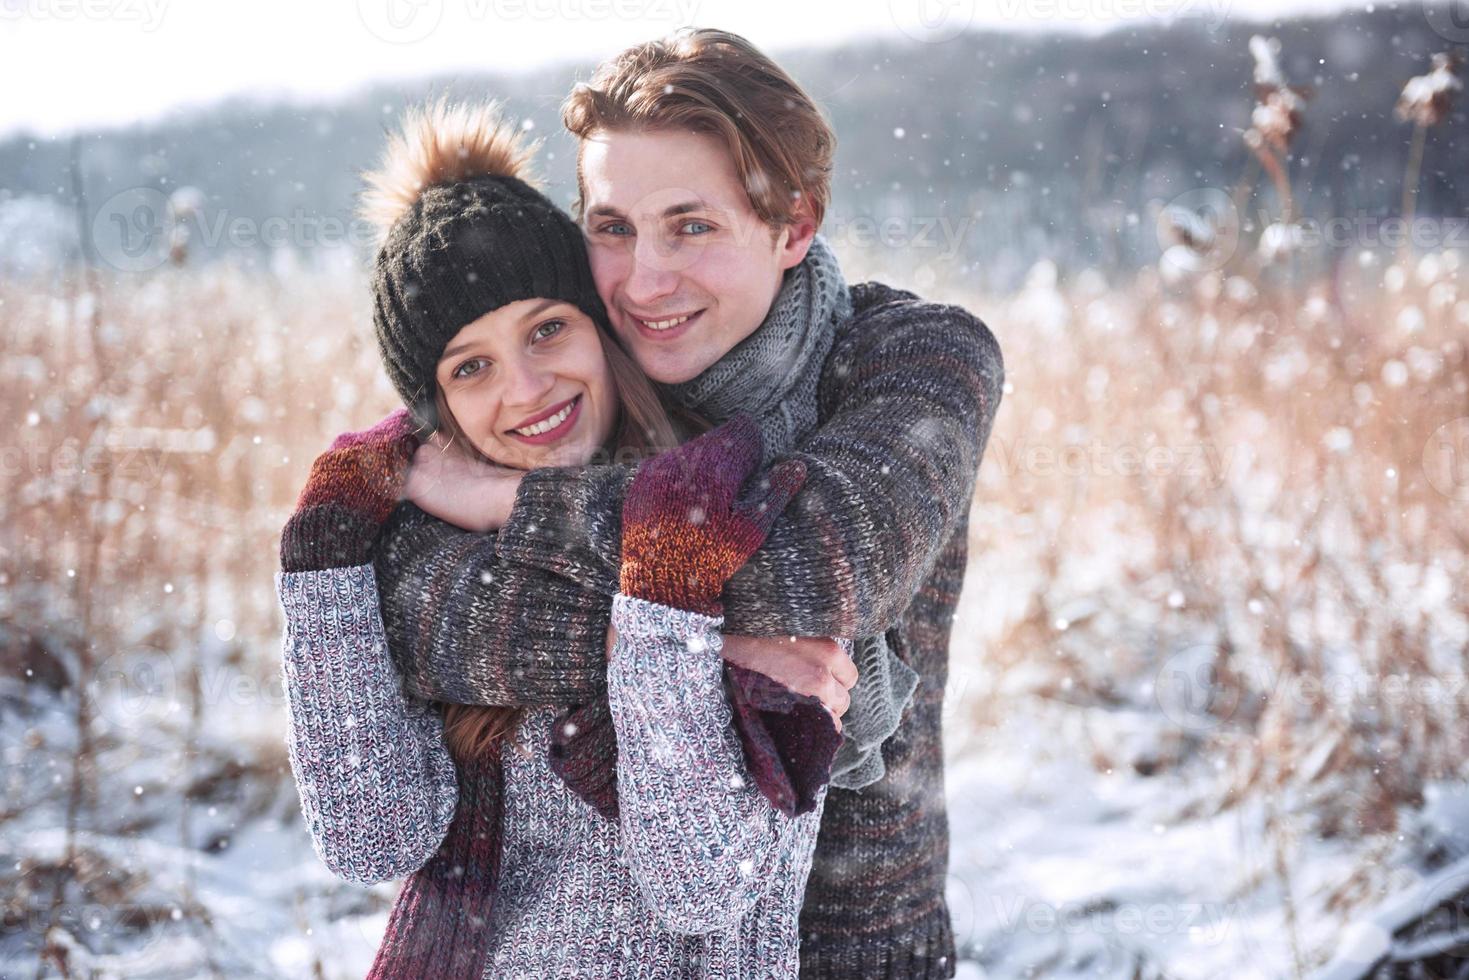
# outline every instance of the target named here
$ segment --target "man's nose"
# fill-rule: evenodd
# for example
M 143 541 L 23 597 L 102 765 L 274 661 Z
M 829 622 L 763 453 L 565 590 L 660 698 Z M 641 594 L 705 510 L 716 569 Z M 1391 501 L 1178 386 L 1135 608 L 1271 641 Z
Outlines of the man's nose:
M 642 236 L 635 245 L 630 270 L 623 290 L 630 302 L 637 306 L 648 307 L 674 293 L 678 286 L 680 275 L 677 256 L 661 246 L 650 236 Z

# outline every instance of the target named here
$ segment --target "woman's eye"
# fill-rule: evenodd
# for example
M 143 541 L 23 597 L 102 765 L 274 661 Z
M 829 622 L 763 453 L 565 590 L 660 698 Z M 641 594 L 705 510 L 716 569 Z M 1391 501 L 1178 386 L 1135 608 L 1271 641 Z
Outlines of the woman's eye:
M 713 230 L 712 226 L 706 222 L 695 220 L 684 223 L 681 227 L 681 232 L 688 234 L 705 234 Z
M 566 321 L 562 320 L 551 320 L 540 324 L 536 327 L 535 334 L 537 339 L 547 339 L 559 333 L 566 326 Z
M 453 377 L 457 379 L 468 377 L 477 372 L 477 370 L 465 370 L 474 365 L 479 365 L 484 363 L 482 359 L 474 358 L 464 362 L 454 370 Z

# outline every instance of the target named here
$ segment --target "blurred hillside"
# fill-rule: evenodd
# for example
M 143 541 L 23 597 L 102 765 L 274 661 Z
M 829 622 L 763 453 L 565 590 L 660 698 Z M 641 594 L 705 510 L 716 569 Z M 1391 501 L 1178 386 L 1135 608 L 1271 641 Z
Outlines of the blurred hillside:
M 1248 37 L 1259 30 L 1279 37 L 1286 78 L 1312 92 L 1291 167 L 1300 215 L 1382 217 L 1398 208 L 1410 127 L 1391 115 L 1399 90 L 1450 42 L 1434 29 L 1443 19 L 1412 4 L 1267 24 L 1184 18 L 1171 25 L 1128 27 L 1094 38 L 1068 33 L 970 33 L 940 44 L 883 40 L 826 50 L 774 52 L 829 112 L 841 140 L 828 235 L 857 249 L 879 239 L 940 277 L 960 274 L 982 289 L 1010 289 L 1039 257 L 1067 269 L 1129 270 L 1158 256 L 1152 216 L 1159 204 L 1201 187 L 1231 189 L 1250 161 L 1241 136 L 1253 105 Z M 141 127 L 85 134 L 81 155 L 87 191 L 96 210 L 122 191 L 197 188 L 203 196 L 191 230 L 195 255 L 263 253 L 272 239 L 324 261 L 322 246 L 349 241 L 357 170 L 369 164 L 404 106 L 430 93 L 497 97 L 547 141 L 543 167 L 559 201 L 572 200 L 572 145 L 559 123 L 559 99 L 593 67 L 581 64 L 510 76 L 487 73 L 376 88 L 337 104 L 291 105 L 238 100 Z M 67 139 L 38 139 L 21 134 L 0 143 L 0 268 L 42 268 L 76 245 Z M 1453 176 L 1469 171 L 1469 138 L 1463 105 L 1428 137 L 1419 196 L 1419 215 L 1469 215 L 1469 187 Z M 1266 195 L 1245 206 L 1246 220 L 1272 203 Z M 268 218 L 283 232 L 271 239 Z M 238 218 L 247 233 L 231 234 Z

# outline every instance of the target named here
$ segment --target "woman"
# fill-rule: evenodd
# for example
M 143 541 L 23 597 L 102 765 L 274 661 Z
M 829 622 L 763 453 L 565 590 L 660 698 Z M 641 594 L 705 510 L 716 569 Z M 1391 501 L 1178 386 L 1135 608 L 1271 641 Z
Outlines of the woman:
M 389 375 L 422 426 L 403 410 L 369 431 L 344 435 L 319 459 L 283 536 L 279 590 L 288 623 L 283 648 L 292 731 L 287 743 L 313 844 L 334 872 L 362 882 L 415 874 L 395 908 L 374 976 L 794 976 L 797 971 L 797 919 L 826 791 L 825 782 L 795 779 L 754 711 L 728 700 L 751 692 L 719 659 L 720 590 L 758 545 L 805 477 L 800 463 L 781 464 L 744 497 L 738 491 L 761 459 L 758 427 L 742 417 L 644 463 L 630 489 L 623 510 L 620 591 L 614 602 L 606 699 L 565 714 L 564 705 L 523 709 L 450 707 L 445 714 L 404 697 L 388 659 L 371 561 L 376 537 L 402 493 L 419 433 L 428 427 L 492 463 L 512 466 L 583 465 L 599 452 L 655 452 L 688 432 L 665 417 L 648 382 L 610 337 L 576 224 L 524 181 L 528 154 L 489 108 L 449 110 L 443 104 L 411 117 L 370 183 L 369 212 L 386 232 L 376 261 L 374 322 Z M 823 778 L 839 741 L 835 721 L 816 699 L 785 692 L 791 738 Z M 601 772 L 586 762 L 612 759 Z

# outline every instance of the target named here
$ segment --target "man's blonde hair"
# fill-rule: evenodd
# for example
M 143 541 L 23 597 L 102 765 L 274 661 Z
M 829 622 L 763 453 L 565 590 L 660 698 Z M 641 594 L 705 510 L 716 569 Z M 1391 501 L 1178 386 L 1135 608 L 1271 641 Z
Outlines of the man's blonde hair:
M 717 136 L 726 144 L 755 213 L 773 229 L 792 223 L 804 212 L 819 227 L 829 203 L 835 134 L 815 103 L 786 72 L 741 36 L 713 29 L 686 29 L 668 37 L 632 47 L 599 66 L 589 82 L 577 85 L 562 106 L 563 125 L 583 142 L 597 132 L 691 130 Z M 584 196 L 580 149 L 577 170 L 579 192 Z

